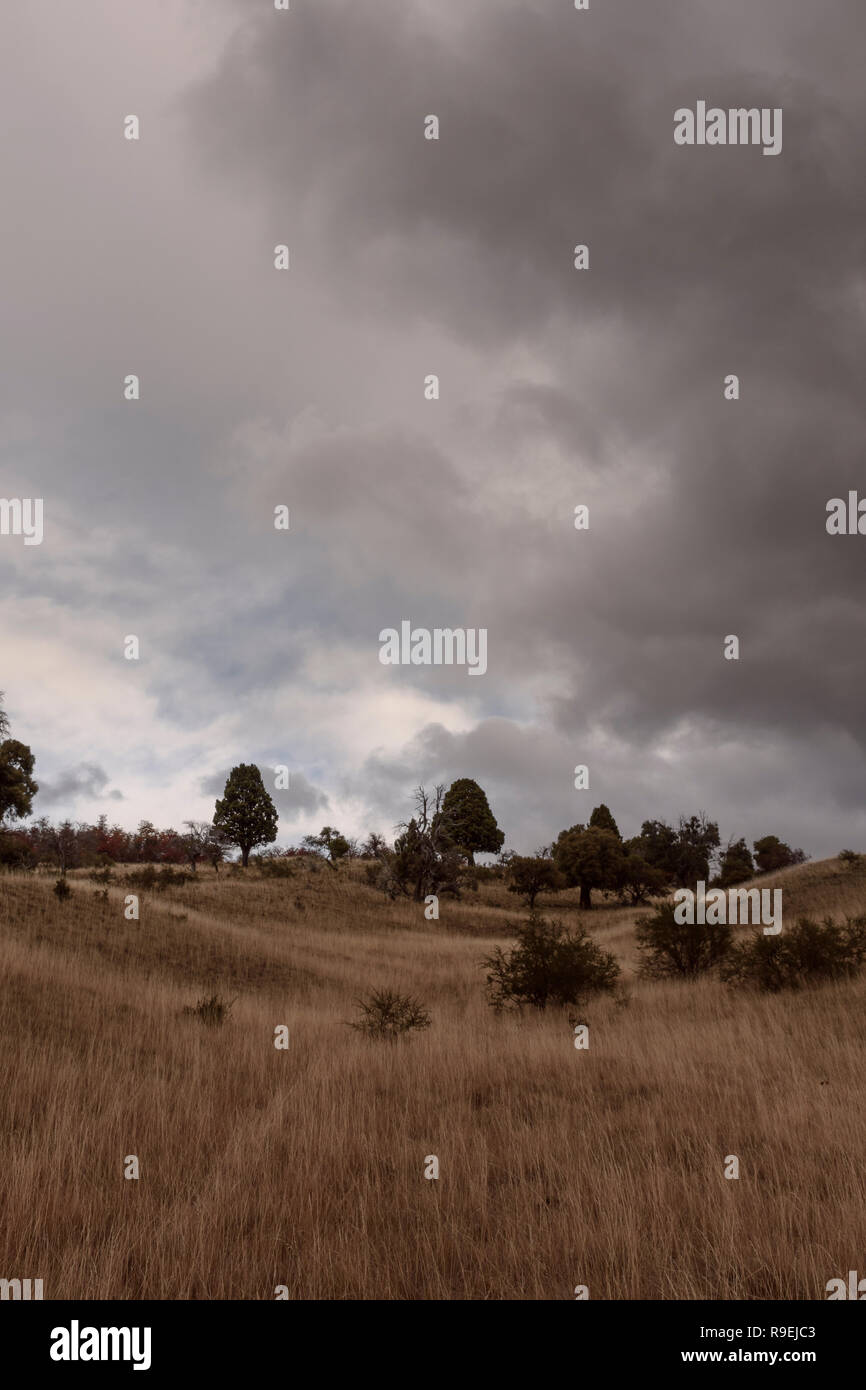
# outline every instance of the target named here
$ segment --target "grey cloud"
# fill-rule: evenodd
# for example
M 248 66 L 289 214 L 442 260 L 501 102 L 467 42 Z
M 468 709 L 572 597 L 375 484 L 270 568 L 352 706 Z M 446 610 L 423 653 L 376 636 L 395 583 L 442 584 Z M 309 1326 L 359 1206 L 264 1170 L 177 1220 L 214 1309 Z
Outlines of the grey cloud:
M 43 142 L 35 112 L 56 123 L 70 104 L 59 53 L 31 95 L 11 44 L 6 98 L 20 119 L 9 172 L 11 283 L 0 431 L 3 462 L 46 494 L 46 545 L 24 565 L 0 555 L 4 594 L 37 604 L 41 633 L 74 609 L 144 637 L 138 681 L 153 704 L 152 745 L 166 724 L 196 744 L 197 766 L 213 766 L 202 731 L 226 719 L 232 747 L 255 715 L 258 753 L 278 761 L 282 727 L 298 727 L 297 759 L 388 826 L 402 816 L 416 781 L 472 774 L 489 780 L 508 832 L 529 849 L 575 818 L 568 769 L 588 760 L 596 787 L 622 821 L 694 808 L 827 849 L 856 821 L 866 739 L 861 693 L 866 675 L 860 539 L 826 536 L 824 504 L 862 480 L 866 249 L 860 147 L 866 101 L 857 53 L 861 0 L 617 3 L 577 15 L 569 5 L 488 0 L 457 8 L 408 0 L 325 0 L 283 16 L 242 2 L 219 7 L 235 26 L 207 77 L 181 69 L 174 100 L 151 110 L 140 149 L 109 142 L 99 123 L 111 104 L 102 88 L 78 94 L 65 149 Z M 489 673 L 477 681 L 443 669 L 377 667 L 377 632 L 406 616 L 417 624 L 488 627 Z M 673 110 L 696 100 L 784 107 L 784 152 L 674 147 Z M 381 692 L 382 710 L 382 753 L 352 744 L 357 678 Z M 417 697 L 417 733 L 397 755 L 388 741 L 397 695 Z M 144 395 L 132 411 L 110 395 L 128 358 L 140 364 Z M 75 276 L 32 229 L 54 227 L 61 207 Z M 281 810 L 288 820 L 329 803 L 305 780 Z M 292 271 L 281 279 L 269 263 L 274 243 L 292 245 Z M 424 403 L 420 385 L 426 372 L 441 372 L 442 401 Z M 721 642 L 732 631 L 743 641 L 740 663 L 724 662 Z M 276 502 L 291 505 L 292 532 L 273 534 Z M 590 244 L 591 271 L 572 270 L 572 245 Z M 439 144 L 421 138 L 427 112 L 442 118 Z M 741 401 L 721 399 L 727 372 L 741 376 Z M 573 531 L 576 503 L 591 505 L 590 531 Z M 81 43 L 117 43 L 94 21 Z M 337 724 L 352 752 L 327 745 Z M 314 729 L 320 696 L 332 724 Z
M 285 788 L 275 788 L 276 768 L 258 765 L 265 786 L 278 811 L 281 820 L 288 822 L 295 821 L 305 814 L 329 808 L 329 798 L 301 772 L 289 770 L 289 786 Z M 202 795 L 221 798 L 231 769 L 227 769 L 207 775 L 200 780 L 199 789 Z
M 41 813 L 46 807 L 69 804 L 81 799 L 108 800 L 119 801 L 124 799 L 123 793 L 116 788 L 109 790 L 110 776 L 98 764 L 83 762 L 74 767 L 67 768 L 48 781 L 38 778 L 39 790 L 36 801 L 36 811 Z

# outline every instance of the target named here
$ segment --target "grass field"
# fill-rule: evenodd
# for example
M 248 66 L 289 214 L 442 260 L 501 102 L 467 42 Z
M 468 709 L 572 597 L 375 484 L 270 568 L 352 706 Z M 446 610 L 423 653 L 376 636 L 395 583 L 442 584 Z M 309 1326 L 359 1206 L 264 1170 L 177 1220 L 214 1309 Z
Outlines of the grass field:
M 195 884 L 141 896 L 141 920 L 125 921 L 120 885 L 103 898 L 84 874 L 70 874 L 71 897 L 61 904 L 53 894 L 54 873 L 0 877 L 0 1038 L 5 1066 L 0 1111 L 0 1276 L 41 1278 L 49 1298 L 272 1299 L 279 1284 L 295 1299 L 570 1299 L 585 1284 L 592 1299 L 824 1299 L 828 1279 L 866 1268 L 866 1113 L 862 1103 L 866 1037 L 866 980 L 770 997 L 717 983 L 655 983 L 634 978 L 633 910 L 603 907 L 582 915 L 570 895 L 539 905 L 551 916 L 585 924 L 624 964 L 629 1000 L 602 998 L 580 1014 L 590 1029 L 590 1050 L 575 1050 L 569 1021 L 561 1012 L 499 1017 L 486 1005 L 481 960 L 525 911 L 500 884 L 484 885 L 428 923 L 415 903 L 391 904 L 362 881 L 362 865 L 330 870 L 300 863 L 292 880 L 200 870 Z M 785 919 L 866 912 L 866 874 L 828 859 L 759 880 L 784 889 Z M 349 1027 L 357 995 L 384 984 L 418 995 L 433 1015 L 430 1030 L 393 1045 L 370 1041 Z M 209 1029 L 182 1010 L 215 990 L 236 1002 L 227 1024 Z M 291 1033 L 288 1051 L 274 1048 L 274 1029 L 284 1023 Z M 440 1179 L 424 1179 L 424 1159 L 438 1156 Z M 128 1154 L 140 1160 L 139 1180 L 123 1178 Z M 725 1180 L 724 1161 L 739 1156 L 740 1179 Z

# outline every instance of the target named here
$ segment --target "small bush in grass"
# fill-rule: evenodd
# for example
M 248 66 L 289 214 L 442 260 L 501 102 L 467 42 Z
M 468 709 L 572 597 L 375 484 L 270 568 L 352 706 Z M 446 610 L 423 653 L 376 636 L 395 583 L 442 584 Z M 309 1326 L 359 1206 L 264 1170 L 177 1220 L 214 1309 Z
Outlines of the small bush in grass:
M 207 997 L 203 997 L 193 1006 L 185 1006 L 183 1010 L 184 1015 L 196 1018 L 205 1025 L 211 1027 L 220 1026 L 227 1022 L 230 1016 L 232 1007 L 236 1000 L 227 1001 L 217 994 Z
M 773 992 L 786 988 L 798 988 L 804 985 L 849 977 L 857 973 L 866 962 L 866 917 L 862 916 L 839 925 L 829 918 L 820 923 L 805 918 L 779 935 L 768 935 L 758 932 L 733 947 L 722 968 L 722 978 L 731 984 L 750 985 Z
M 837 855 L 840 862 L 850 868 L 853 869 L 862 865 L 864 858 L 863 854 L 855 852 L 849 849 L 844 849 Z
M 122 882 L 126 884 L 144 891 L 153 891 L 162 892 L 170 888 L 181 887 L 188 883 L 198 882 L 196 874 L 174 869 L 166 864 L 158 872 L 153 864 L 148 864 L 142 868 L 127 874 Z
M 694 977 L 720 964 L 730 950 L 733 937 L 730 925 L 724 924 L 677 923 L 674 904 L 664 903 L 652 914 L 637 919 L 635 934 L 640 960 L 639 973 L 650 978 L 671 978 Z
M 580 1004 L 592 993 L 614 991 L 620 972 L 616 958 L 597 945 L 582 927 L 570 933 L 559 924 L 547 921 L 537 913 L 531 913 L 528 922 L 517 927 L 517 944 L 506 954 L 500 947 L 481 963 L 487 971 L 486 981 L 489 1004 L 498 1012 L 507 1007 L 519 1008 L 526 1004 L 542 1010 L 549 1005 Z
M 71 894 L 71 890 L 64 877 L 58 878 L 52 890 L 60 902 L 66 901 Z
M 295 877 L 296 869 L 292 862 L 283 857 L 261 855 L 254 857 L 254 863 L 264 877 L 279 879 L 289 879 Z
M 397 991 L 387 988 L 371 991 L 367 999 L 357 999 L 357 1003 L 362 1015 L 361 1020 L 352 1022 L 348 1025 L 371 1038 L 385 1039 L 391 1041 L 414 1030 L 423 1030 L 431 1025 L 430 1015 L 420 1002 L 412 996 L 401 994 Z

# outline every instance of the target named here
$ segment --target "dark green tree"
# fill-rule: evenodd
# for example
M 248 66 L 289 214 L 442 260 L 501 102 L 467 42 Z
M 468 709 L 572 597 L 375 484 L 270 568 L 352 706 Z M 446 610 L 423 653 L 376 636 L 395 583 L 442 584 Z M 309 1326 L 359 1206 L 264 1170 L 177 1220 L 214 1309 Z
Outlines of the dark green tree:
M 442 826 L 451 841 L 470 865 L 474 865 L 474 854 L 479 853 L 498 853 L 504 842 L 504 833 L 499 829 L 482 788 L 473 779 L 463 778 L 454 782 L 445 794 L 439 814 Z
M 775 835 L 770 835 L 753 842 L 753 846 L 755 853 L 755 860 L 758 870 L 763 873 L 773 872 L 786 867 L 805 862 L 806 856 L 802 849 L 793 850 Z
M 755 868 L 753 859 L 745 840 L 742 838 L 733 844 L 729 844 L 721 856 L 718 884 L 723 888 L 744 882 L 754 876 Z
M 588 826 L 611 831 L 618 839 L 622 839 L 617 824 L 606 804 L 602 803 L 592 811 Z
M 704 811 L 690 817 L 680 817 L 674 850 L 675 881 L 680 886 L 689 886 L 709 879 L 711 867 L 720 843 L 718 824 L 710 821 Z
M 302 841 L 304 847 L 315 850 L 323 855 L 330 867 L 336 870 L 338 861 L 348 855 L 350 850 L 350 842 L 334 828 L 325 825 L 318 836 L 306 835 Z
M 510 881 L 508 891 L 525 897 L 530 911 L 534 908 L 536 899 L 540 893 L 557 892 L 565 886 L 565 878 L 548 855 L 531 857 L 514 855 L 508 862 L 508 874 Z
M 554 847 L 554 862 L 565 878 L 567 885 L 580 887 L 580 907 L 586 911 L 592 908 L 591 894 L 593 889 L 616 892 L 622 884 L 625 857 L 621 842 L 611 830 L 577 825 L 560 834 Z
M 623 847 L 624 855 L 619 888 L 622 899 L 632 905 L 643 903 L 652 897 L 661 895 L 665 890 L 669 881 L 666 875 L 659 869 L 649 864 L 640 853 L 641 842 L 639 837 L 625 843 Z
M 243 867 L 247 866 L 251 850 L 259 845 L 271 843 L 276 839 L 278 823 L 277 810 L 263 783 L 260 771 L 256 765 L 239 764 L 232 769 L 225 786 L 223 798 L 217 801 L 213 821 L 214 828 L 230 843 L 240 847 Z
M 438 785 L 431 796 L 422 785 L 417 788 L 415 794 L 416 815 L 399 827 L 402 831 L 395 841 L 393 851 L 383 850 L 381 855 L 384 870 L 379 884 L 392 896 L 402 892 L 419 902 L 428 895 L 446 892 L 458 897 L 461 855 L 449 836 L 442 813 L 445 794 L 443 786 Z
M 638 856 L 662 875 L 665 883 L 672 883 L 676 877 L 676 852 L 677 832 L 666 822 L 659 820 L 643 821 L 640 834 L 628 842 L 629 853 Z
M 32 776 L 35 760 L 30 748 L 17 740 L 6 737 L 9 730 L 8 718 L 0 706 L 0 823 L 8 816 L 10 820 L 24 818 L 31 813 L 33 798 L 39 789 Z

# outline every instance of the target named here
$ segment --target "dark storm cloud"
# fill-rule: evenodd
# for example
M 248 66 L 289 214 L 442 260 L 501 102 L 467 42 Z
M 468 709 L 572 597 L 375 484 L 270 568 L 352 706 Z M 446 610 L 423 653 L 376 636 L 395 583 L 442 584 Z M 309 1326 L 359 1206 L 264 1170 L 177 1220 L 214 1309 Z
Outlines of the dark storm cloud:
M 276 769 L 272 767 L 258 766 L 268 793 L 276 806 L 281 820 L 290 823 L 296 820 L 302 815 L 328 809 L 329 803 L 327 796 L 310 782 L 303 773 L 290 771 L 288 788 L 275 788 Z M 230 771 L 228 768 L 202 778 L 200 782 L 200 793 L 205 796 L 222 797 Z
M 123 714 L 128 688 L 136 774 L 163 796 L 166 765 L 178 771 L 168 814 L 179 820 L 198 769 L 250 757 L 305 766 L 312 779 L 282 814 L 312 817 L 339 792 L 385 827 L 403 816 L 413 785 L 475 774 L 489 790 L 511 841 L 529 849 L 587 813 L 570 786 L 574 763 L 590 763 L 593 792 L 626 824 L 703 805 L 739 832 L 774 830 L 815 849 L 849 837 L 866 739 L 860 539 L 825 535 L 825 502 L 862 482 L 864 275 L 861 0 L 601 1 L 580 14 L 566 1 L 323 0 L 282 13 L 243 1 L 199 8 L 195 44 L 152 12 L 130 15 L 151 43 L 133 99 L 126 74 L 131 42 L 105 23 L 106 5 L 88 0 L 77 22 L 39 37 L 25 9 L 9 21 L 4 94 L 17 118 L 7 169 L 10 279 L 0 386 L 0 455 L 9 494 L 46 496 L 46 539 L 39 552 L 3 552 L 3 599 L 28 613 L 37 642 L 60 645 L 93 679 L 77 692 L 79 725 L 92 718 L 86 757 L 108 756 L 94 698 Z M 488 675 L 378 665 L 378 631 L 409 617 L 415 624 L 487 627 Z M 675 147 L 672 113 L 697 101 L 784 108 L 784 150 Z M 118 134 L 116 113 L 138 105 L 144 114 L 142 144 L 130 149 Z M 141 371 L 143 400 L 127 408 L 117 386 L 126 370 Z M 141 665 L 127 668 L 119 643 L 127 631 L 142 637 Z M 290 243 L 292 272 L 273 271 L 272 247 Z M 423 377 L 441 373 L 442 400 L 423 401 Z M 274 533 L 275 504 L 291 506 L 291 533 Z M 741 662 L 722 660 L 725 634 L 741 636 Z M 739 373 L 742 400 L 722 400 L 722 379 Z M 575 243 L 590 245 L 591 270 L 572 269 Z M 590 505 L 590 531 L 574 532 L 573 507 Z M 426 114 L 441 117 L 441 140 L 423 141 Z M 226 43 L 204 80 L 199 74 L 220 33 Z M 38 74 L 26 64 L 35 37 L 41 45 Z M 45 669 L 37 647 L 32 690 Z
M 81 799 L 108 800 L 119 801 L 124 799 L 122 792 L 116 788 L 109 790 L 110 777 L 100 766 L 90 763 L 82 763 L 75 767 L 66 769 L 47 781 L 40 777 L 36 808 L 40 814 L 50 807 L 67 805 Z
M 697 6 L 673 3 L 594 6 L 587 16 L 538 4 L 442 7 L 319 5 L 282 27 L 251 18 L 189 108 L 193 127 L 211 167 L 257 194 L 277 225 L 290 227 L 299 258 L 358 314 L 412 323 L 439 320 L 454 337 L 495 355 L 517 344 L 545 363 L 546 383 L 515 379 L 500 397 L 486 440 L 503 448 L 499 478 L 514 478 L 514 446 L 552 443 L 576 459 L 574 500 L 583 500 L 589 477 L 606 479 L 588 535 L 567 537 L 537 516 L 524 518 L 519 591 L 509 581 L 516 551 L 472 518 L 476 546 L 457 571 L 468 595 L 483 571 L 489 626 L 509 655 L 559 671 L 563 686 L 547 705 L 556 729 L 579 741 L 602 727 L 622 746 L 651 744 L 690 723 L 711 741 L 720 735 L 845 730 L 862 750 L 866 735 L 862 705 L 864 617 L 857 543 L 825 535 L 825 503 L 862 477 L 864 305 L 863 89 L 848 49 L 860 22 L 856 5 Z M 673 145 L 673 111 L 700 98 L 719 105 L 783 107 L 784 152 L 772 159 L 751 148 L 685 149 Z M 656 483 L 631 490 L 616 466 L 626 451 L 643 449 Z M 591 271 L 573 271 L 570 248 L 579 241 L 590 245 Z M 741 377 L 741 402 L 722 401 L 722 380 L 731 371 Z M 721 659 L 727 633 L 742 637 L 740 664 Z M 428 112 L 442 120 L 438 144 L 420 138 Z M 619 344 L 598 370 L 592 339 Z

